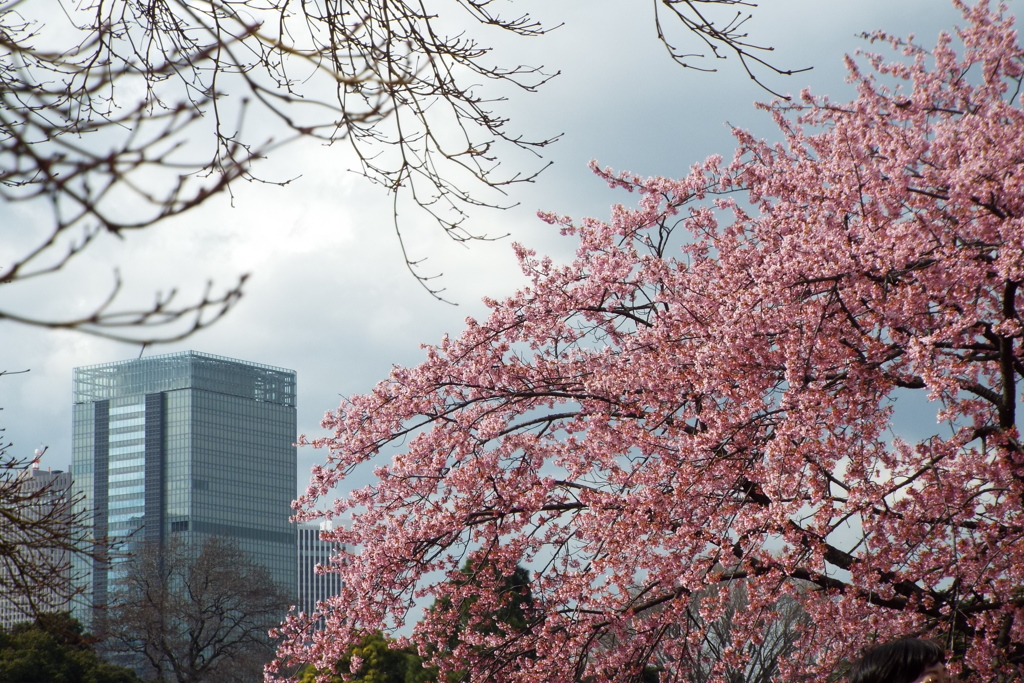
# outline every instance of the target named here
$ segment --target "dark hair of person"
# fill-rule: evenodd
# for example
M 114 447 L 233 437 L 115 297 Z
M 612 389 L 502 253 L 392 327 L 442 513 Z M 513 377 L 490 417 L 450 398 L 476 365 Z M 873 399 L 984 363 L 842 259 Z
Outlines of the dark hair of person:
M 945 662 L 945 652 L 940 646 L 929 640 L 913 638 L 905 638 L 880 645 L 867 652 L 852 668 L 849 675 L 849 683 L 910 683 L 920 676 L 926 668 L 935 664 Z

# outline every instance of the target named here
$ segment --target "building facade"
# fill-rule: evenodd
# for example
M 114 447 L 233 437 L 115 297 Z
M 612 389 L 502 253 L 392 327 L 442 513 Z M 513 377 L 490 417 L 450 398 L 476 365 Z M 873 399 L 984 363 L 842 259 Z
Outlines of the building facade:
M 299 523 L 298 528 L 298 580 L 297 607 L 299 612 L 310 614 L 316 611 L 316 605 L 339 592 L 342 586 L 342 581 L 339 574 L 332 572 L 317 572 L 317 565 L 326 567 L 331 566 L 331 557 L 344 554 L 344 545 L 323 540 L 320 538 L 321 531 L 331 530 L 331 522 L 323 521 L 318 523 Z
M 31 621 L 36 613 L 67 610 L 72 589 L 69 551 L 63 545 L 63 540 L 72 538 L 69 498 L 71 478 L 70 472 L 41 470 L 37 459 L 32 467 L 19 473 L 16 480 L 18 503 L 25 508 L 14 511 L 28 519 L 30 525 L 34 521 L 44 524 L 46 529 L 25 531 L 11 540 L 21 547 L 19 554 L 32 568 L 32 572 L 26 572 L 12 562 L 0 563 L 0 571 L 5 575 L 0 583 L 8 588 L 0 594 L 0 627 L 7 629 L 17 623 Z
M 91 536 L 113 548 L 109 563 L 82 562 L 75 572 L 93 606 L 102 606 L 123 572 L 123 560 L 135 543 L 162 544 L 172 539 L 195 548 L 210 534 L 231 539 L 269 570 L 278 584 L 291 592 L 296 584 L 296 531 L 289 519 L 296 486 L 296 377 L 294 371 L 191 351 L 76 368 L 73 383 L 73 499 L 77 509 L 91 516 Z M 77 616 L 87 619 L 88 606 L 77 607 Z

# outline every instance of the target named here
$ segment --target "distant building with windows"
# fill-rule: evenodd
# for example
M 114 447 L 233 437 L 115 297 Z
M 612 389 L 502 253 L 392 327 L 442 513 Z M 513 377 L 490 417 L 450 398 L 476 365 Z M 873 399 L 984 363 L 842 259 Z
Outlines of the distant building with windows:
M 0 572 L 5 574 L 3 586 L 19 585 L 20 590 L 0 592 L 0 627 L 7 629 L 15 624 L 33 619 L 33 612 L 68 610 L 71 575 L 69 554 L 65 549 L 29 547 L 22 549 L 26 558 L 32 561 L 38 571 L 57 574 L 46 576 L 40 584 L 20 573 L 17 568 L 6 562 L 0 564 Z M 39 469 L 38 456 L 31 468 L 20 471 L 16 479 L 20 492 L 27 500 L 27 508 L 16 511 L 30 519 L 48 517 L 59 522 L 50 529 L 60 535 L 66 524 L 66 538 L 71 538 L 69 494 L 71 486 L 71 473 L 58 470 L 52 471 Z M 34 543 L 35 537 L 31 535 L 27 538 L 6 539 L 21 545 Z
M 91 516 L 91 536 L 109 541 L 114 550 L 107 564 L 78 559 L 74 574 L 90 601 L 76 607 L 76 615 L 89 623 L 89 607 L 102 607 L 123 572 L 119 565 L 137 542 L 164 544 L 169 538 L 198 547 L 208 535 L 225 536 L 269 569 L 276 582 L 290 592 L 296 586 L 296 530 L 289 520 L 296 487 L 296 378 L 295 371 L 191 351 L 76 368 L 73 381 L 73 498 L 76 510 Z
M 320 535 L 322 531 L 328 531 L 332 529 L 330 520 L 321 522 L 302 523 L 298 524 L 298 580 L 297 607 L 299 612 L 309 614 L 315 611 L 317 604 L 338 593 L 343 585 L 340 575 L 334 572 L 317 573 L 316 568 L 319 564 L 326 567 L 331 565 L 331 557 L 345 552 L 344 545 L 322 540 Z

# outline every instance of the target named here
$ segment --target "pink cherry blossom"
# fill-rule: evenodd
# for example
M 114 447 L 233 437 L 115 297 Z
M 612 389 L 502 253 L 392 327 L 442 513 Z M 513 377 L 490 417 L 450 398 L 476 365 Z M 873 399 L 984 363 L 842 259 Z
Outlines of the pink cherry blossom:
M 950 666 L 968 681 L 1009 681 L 1024 676 L 1024 460 L 1017 420 L 1023 364 L 1021 315 L 1024 272 L 1024 55 L 1004 6 L 960 6 L 966 26 L 929 49 L 877 32 L 871 40 L 898 52 L 894 60 L 870 53 L 848 62 L 858 97 L 842 104 L 805 92 L 799 102 L 765 105 L 778 122 L 782 143 L 768 144 L 740 131 L 733 161 L 711 158 L 680 179 L 650 178 L 593 167 L 609 184 L 633 191 L 637 205 L 613 207 L 609 221 L 540 216 L 580 243 L 575 260 L 563 266 L 516 246 L 529 286 L 492 306 L 488 320 L 470 320 L 460 337 L 443 339 L 417 368 L 398 368 L 370 394 L 349 399 L 323 421 L 334 435 L 312 442 L 327 454 L 295 508 L 299 519 L 342 516 L 329 537 L 358 550 L 332 567 L 346 585 L 317 615 L 293 616 L 284 624 L 279 663 L 331 666 L 367 630 L 401 631 L 427 655 L 461 628 L 461 641 L 433 661 L 443 672 L 468 671 L 470 679 L 532 683 L 634 680 L 645 665 L 657 665 L 663 681 L 683 680 L 706 635 L 686 623 L 693 595 L 742 580 L 750 597 L 719 668 L 742 663 L 784 594 L 800 602 L 810 618 L 795 654 L 779 664 L 776 681 L 822 680 L 869 643 L 909 633 L 936 637 L 958 656 Z M 504 603 L 499 574 L 527 566 L 538 613 L 526 632 L 471 629 Z M 912 442 L 898 417 L 900 402 L 916 391 L 935 405 L 939 423 L 912 425 L 931 436 Z M 375 482 L 323 511 L 323 498 L 364 462 L 377 465 Z M 469 628 L 458 624 L 458 610 L 420 610 L 439 597 L 458 603 L 473 594 Z M 467 560 L 499 570 L 471 585 L 450 580 Z M 726 606 L 722 591 L 700 602 L 701 616 L 713 620 Z

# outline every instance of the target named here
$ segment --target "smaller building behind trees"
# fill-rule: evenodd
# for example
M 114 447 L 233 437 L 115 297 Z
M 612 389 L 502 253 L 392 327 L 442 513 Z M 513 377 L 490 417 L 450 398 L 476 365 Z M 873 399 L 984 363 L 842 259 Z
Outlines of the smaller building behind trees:
M 69 503 L 70 473 L 62 471 L 43 471 L 38 464 L 46 448 L 37 451 L 33 461 L 10 456 L 7 448 L 0 448 L 0 567 L 0 627 L 8 628 L 20 622 L 29 621 L 41 613 L 65 609 L 75 590 L 71 580 L 71 553 L 78 551 Z

